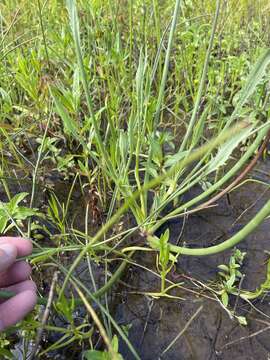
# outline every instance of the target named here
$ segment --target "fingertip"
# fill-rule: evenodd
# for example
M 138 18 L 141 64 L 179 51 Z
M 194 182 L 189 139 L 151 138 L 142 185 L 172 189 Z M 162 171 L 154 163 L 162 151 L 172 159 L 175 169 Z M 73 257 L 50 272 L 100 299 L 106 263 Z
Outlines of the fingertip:
M 30 290 L 30 289 L 25 291 L 22 293 L 21 293 L 23 298 L 26 302 L 28 307 L 28 312 L 33 310 L 35 306 L 37 303 L 38 296 L 37 295 L 36 287 L 35 285 L 35 289 Z
M 37 287 L 34 281 L 30 280 L 27 280 L 23 282 L 22 283 L 17 285 L 18 286 L 22 285 L 21 286 L 20 291 L 24 292 L 27 291 L 31 291 L 36 293 L 37 291 Z
M 17 248 L 17 255 L 20 256 L 26 256 L 31 254 L 33 249 L 33 245 L 31 240 L 20 237 L 0 237 L 0 247 L 1 245 L 1 244 L 6 243 L 13 245 Z
M 33 285 L 32 289 L 28 288 L 30 289 L 24 291 L 19 294 L 21 303 L 24 304 L 23 309 L 24 313 L 23 317 L 28 313 L 32 311 L 35 307 L 37 303 L 38 298 L 36 288 L 37 287 Z
M 9 268 L 14 262 L 16 260 L 17 254 L 17 249 L 13 244 L 7 243 L 1 243 L 0 246 L 0 272 L 2 272 Z

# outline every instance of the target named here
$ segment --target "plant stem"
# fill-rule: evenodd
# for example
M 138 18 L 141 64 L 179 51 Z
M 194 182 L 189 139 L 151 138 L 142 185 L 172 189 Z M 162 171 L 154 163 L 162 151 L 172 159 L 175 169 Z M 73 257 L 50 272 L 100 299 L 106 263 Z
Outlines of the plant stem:
M 171 26 L 166 54 L 162 78 L 159 90 L 159 92 L 156 109 L 154 123 L 154 129 L 156 129 L 158 125 L 158 122 L 160 117 L 160 113 L 164 97 L 165 88 L 167 80 L 171 52 L 172 48 L 173 40 L 177 23 L 178 16 L 180 8 L 180 0 L 176 0 L 174 11 L 173 18 Z
M 256 229 L 270 214 L 270 200 L 264 205 L 264 206 L 248 224 L 236 234 L 234 236 L 218 245 L 212 246 L 205 248 L 198 248 L 194 249 L 181 247 L 174 245 L 170 244 L 170 251 L 177 254 L 193 256 L 203 256 L 210 255 L 222 252 L 231 248 L 236 245 L 242 241 Z M 159 248 L 159 240 L 157 237 L 149 235 L 148 238 L 150 245 L 154 248 Z
M 124 272 L 128 265 L 128 260 L 132 258 L 134 251 L 133 251 L 128 255 L 128 259 L 124 259 L 117 269 L 107 282 L 106 281 L 105 285 L 92 294 L 94 298 L 98 299 L 111 289 L 113 285 L 117 283 L 117 282 Z M 11 291 L 0 290 L 0 299 L 9 299 L 16 295 L 16 293 Z M 46 297 L 39 297 L 37 301 L 38 306 L 39 305 L 46 305 L 48 300 Z M 81 299 L 75 299 L 75 304 L 78 305 L 84 304 L 83 303 Z
M 169 213 L 168 215 L 164 216 L 159 220 L 148 230 L 150 233 L 154 233 L 159 227 L 171 218 L 176 216 L 186 210 L 192 206 L 197 204 L 204 199 L 209 196 L 215 191 L 222 187 L 225 183 L 237 173 L 248 160 L 255 152 L 262 141 L 264 137 L 269 130 L 269 125 L 264 128 L 260 130 L 255 140 L 248 149 L 245 153 L 227 173 L 220 180 L 215 183 L 208 189 L 201 194 L 195 197 L 189 201 L 178 208 Z M 201 179 L 199 178 L 193 181 L 183 188 L 177 193 L 177 197 L 181 195 L 189 189 L 190 187 L 195 185 Z M 172 201 L 172 198 L 168 198 L 167 202 Z
M 200 104 L 202 95 L 206 80 L 208 68 L 211 52 L 213 46 L 214 36 L 216 31 L 219 14 L 220 8 L 220 0 L 217 0 L 216 6 L 216 10 L 213 22 L 211 34 L 209 44 L 207 51 L 205 60 L 201 79 L 193 110 L 190 122 L 189 123 L 185 136 L 181 144 L 180 148 L 180 152 L 184 150 L 189 139 L 191 135 L 196 119 Z
M 40 23 L 42 35 L 45 49 L 46 56 L 47 62 L 48 69 L 50 65 L 50 64 L 48 51 L 46 39 L 45 34 L 44 26 L 42 16 L 42 11 L 41 7 L 40 0 L 38 0 L 38 11 Z
M 75 269 L 87 253 L 98 240 L 110 229 L 129 208 L 140 195 L 142 192 L 155 188 L 159 184 L 166 178 L 171 175 L 176 171 L 178 171 L 202 156 L 203 154 L 219 145 L 233 133 L 240 130 L 243 125 L 241 124 L 219 136 L 192 153 L 186 158 L 181 161 L 170 168 L 170 170 L 150 181 L 141 188 L 141 191 L 137 191 L 130 196 L 126 198 L 124 204 L 116 212 L 103 226 L 95 235 L 90 243 L 86 245 L 74 261 L 69 270 L 65 279 L 61 290 L 59 296 L 61 297 L 67 284 L 70 277 Z

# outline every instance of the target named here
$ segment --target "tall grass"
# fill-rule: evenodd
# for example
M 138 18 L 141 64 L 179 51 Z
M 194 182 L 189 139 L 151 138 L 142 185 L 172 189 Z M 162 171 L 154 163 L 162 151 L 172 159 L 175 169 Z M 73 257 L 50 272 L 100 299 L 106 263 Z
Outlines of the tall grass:
M 140 2 L 129 2 L 97 1 L 90 3 L 83 1 L 67 0 L 65 7 L 56 0 L 43 3 L 39 1 L 34 7 L 24 1 L 15 14 L 12 10 L 13 1 L 3 1 L 0 5 L 1 24 L 0 55 L 2 62 L 0 66 L 1 81 L 0 92 L 1 155 L 0 176 L 7 198 L 11 200 L 10 178 L 22 184 L 32 173 L 30 207 L 40 206 L 44 214 L 43 218 L 28 217 L 28 235 L 33 235 L 38 230 L 43 230 L 50 241 L 50 248 L 45 248 L 41 240 L 36 239 L 39 249 L 31 259 L 42 267 L 51 264 L 62 272 L 65 278 L 55 296 L 58 312 L 67 317 L 72 329 L 55 344 L 50 346 L 50 350 L 85 340 L 89 334 L 83 323 L 78 326 L 71 320 L 76 305 L 65 298 L 67 287 L 74 287 L 101 333 L 110 356 L 120 358 L 112 340 L 115 332 L 125 340 L 135 358 L 139 357 L 125 333 L 117 324 L 99 298 L 108 294 L 125 270 L 131 258 L 138 251 L 156 252 L 159 260 L 170 254 L 168 261 L 174 255 L 208 255 L 222 251 L 244 240 L 270 213 L 269 201 L 260 211 L 240 232 L 223 243 L 209 248 L 195 249 L 173 245 L 165 235 L 159 239 L 155 233 L 167 220 L 201 210 L 202 200 L 210 198 L 241 171 L 255 153 L 269 131 L 267 73 L 270 60 L 267 38 L 263 34 L 266 18 L 264 12 L 257 9 L 244 20 L 251 30 L 248 34 L 241 32 L 240 16 L 250 11 L 249 1 L 241 1 L 239 19 L 235 15 L 232 3 L 206 2 L 203 9 L 197 3 L 177 1 L 171 2 L 146 1 L 143 7 Z M 103 225 L 88 229 L 91 210 L 91 198 L 87 201 L 84 229 L 75 228 L 69 216 L 73 193 L 77 185 L 83 194 L 88 191 L 98 198 L 97 202 L 104 212 Z M 47 185 L 47 170 L 57 172 L 66 182 L 71 181 L 71 188 L 64 202 Z M 75 270 L 85 257 L 88 262 L 89 276 L 94 284 L 94 294 L 75 277 Z M 91 266 L 96 261 L 106 265 L 105 284 L 97 289 Z M 43 178 L 49 195 L 46 212 L 38 202 L 37 185 L 42 183 Z M 208 187 L 186 203 L 182 196 L 196 185 L 202 186 L 207 183 Z M 115 227 L 121 224 L 127 213 L 136 224 L 114 235 Z M 139 231 L 145 236 L 145 243 L 139 246 L 128 243 L 130 235 Z M 247 143 L 246 150 L 234 161 L 232 156 L 241 143 Z M 121 260 L 114 273 L 109 272 L 108 264 L 116 257 Z M 159 297 L 167 292 L 165 277 L 167 264 L 163 263 L 163 284 Z M 62 264 L 60 254 L 72 254 L 72 263 Z M 24 224 L 12 219 L 17 230 L 25 234 Z M 102 323 L 96 316 L 94 302 L 102 313 Z M 30 321 L 24 325 L 27 329 L 39 327 L 37 323 Z M 259 35 L 261 40 L 260 48 L 252 44 Z M 261 8 L 267 7 L 267 2 L 260 1 Z M 94 325 L 89 321 L 90 328 L 94 335 Z

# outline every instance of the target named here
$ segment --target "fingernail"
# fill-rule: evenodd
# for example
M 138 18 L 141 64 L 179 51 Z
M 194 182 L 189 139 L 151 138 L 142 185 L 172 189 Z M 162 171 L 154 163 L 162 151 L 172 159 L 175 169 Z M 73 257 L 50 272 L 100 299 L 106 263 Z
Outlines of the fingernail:
M 13 258 L 15 254 L 16 250 L 14 246 L 15 245 L 5 244 L 1 244 L 0 247 L 0 258 L 4 256 L 8 258 Z

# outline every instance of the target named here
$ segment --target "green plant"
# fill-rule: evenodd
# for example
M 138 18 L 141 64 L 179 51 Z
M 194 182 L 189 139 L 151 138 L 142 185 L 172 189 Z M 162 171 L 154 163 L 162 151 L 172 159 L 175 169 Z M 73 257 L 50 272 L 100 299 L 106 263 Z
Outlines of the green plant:
M 160 246 L 159 253 L 157 257 L 157 267 L 159 272 L 161 276 L 161 294 L 164 294 L 166 290 L 165 287 L 166 277 L 167 275 L 171 270 L 176 261 L 176 258 L 171 255 L 170 252 L 170 247 L 168 243 L 169 239 L 169 230 L 167 229 L 164 234 L 163 233 L 160 237 Z
M 219 286 L 221 287 L 220 294 L 222 302 L 225 307 L 228 307 L 229 301 L 229 294 L 238 294 L 238 288 L 239 282 L 243 276 L 240 270 L 246 253 L 242 253 L 239 249 L 235 249 L 232 254 L 229 261 L 228 265 L 223 264 L 218 266 L 219 272 L 218 274 L 221 278 L 221 282 Z
M 0 202 L 0 233 L 3 234 L 13 228 L 17 225 L 21 225 L 22 221 L 27 219 L 35 215 L 39 216 L 40 214 L 37 209 L 30 209 L 27 207 L 18 205 L 28 196 L 28 193 L 21 193 L 14 196 L 8 203 Z
M 95 327 L 92 319 L 84 318 L 74 324 L 73 318 L 75 309 L 82 301 L 71 294 L 69 300 L 64 297 L 66 285 L 84 291 L 90 306 L 95 302 L 100 311 L 108 348 L 100 357 L 108 357 L 110 344 L 115 342 L 114 332 L 123 338 L 133 352 L 134 358 L 138 357 L 122 328 L 117 326 L 110 313 L 108 292 L 117 283 L 137 251 L 157 252 L 157 266 L 161 280 L 161 291 L 151 295 L 169 297 L 172 286 L 166 287 L 168 273 L 179 255 L 209 255 L 232 247 L 241 241 L 269 215 L 269 203 L 235 236 L 223 243 L 212 247 L 191 249 L 188 244 L 181 247 L 171 244 L 168 231 L 158 238 L 155 232 L 168 220 L 201 210 L 221 193 L 216 194 L 249 166 L 250 161 L 269 133 L 269 96 L 267 71 L 270 60 L 268 45 L 267 16 L 258 5 L 250 18 L 248 1 L 240 0 L 236 11 L 234 2 L 205 1 L 203 5 L 199 2 L 164 1 L 124 2 L 67 0 L 67 7 L 55 0 L 33 3 L 23 0 L 19 9 L 13 1 L 3 0 L 0 5 L 0 71 L 1 77 L 0 100 L 0 171 L 1 183 L 9 202 L 1 204 L 2 231 L 15 230 L 25 235 L 24 220 L 28 220 L 28 234 L 44 231 L 36 244 L 38 248 L 30 258 L 33 264 L 37 264 L 41 275 L 49 266 L 60 270 L 66 278 L 55 296 L 56 311 L 67 319 L 68 329 L 47 324 L 47 329 L 62 334 L 58 343 L 48 345 L 48 351 L 87 342 L 87 336 L 94 339 Z M 27 214 L 19 202 L 13 209 L 9 204 L 14 203 L 12 181 L 16 181 L 16 188 L 33 186 Z M 93 288 L 93 293 L 75 277 L 74 269 L 85 259 Z M 227 294 L 233 295 L 237 285 L 237 272 L 231 265 L 222 286 Z M 85 196 L 79 215 L 83 220 L 77 229 L 74 220 L 72 201 L 78 202 L 78 190 Z M 104 282 L 99 289 L 92 274 L 94 262 L 104 269 Z M 202 193 L 186 202 L 185 195 L 194 186 L 202 186 Z M 140 232 L 146 241 L 139 245 L 128 240 L 136 232 Z M 241 292 L 243 298 L 267 291 L 268 280 L 252 294 Z M 44 204 L 36 203 L 37 191 L 49 195 Z M 56 181 L 65 186 L 64 199 L 55 186 Z M 94 224 L 90 216 L 99 210 L 102 215 Z M 40 325 L 37 320 L 28 325 L 32 331 Z M 126 214 L 136 222 L 129 229 Z M 43 212 L 43 222 L 33 218 Z M 246 150 L 236 156 L 236 151 L 243 146 Z M 49 173 L 58 174 L 48 183 Z M 100 195 L 97 203 L 92 188 Z M 259 0 L 262 6 L 267 6 L 267 0 Z M 119 353 L 116 346 L 111 353 Z
M 11 351 L 9 351 L 9 349 L 10 341 L 8 339 L 6 334 L 1 334 L 0 339 L 0 354 L 3 358 L 4 359 L 13 359 L 13 355 Z
M 219 272 L 218 271 L 219 278 L 218 282 L 212 286 L 208 287 L 209 290 L 214 292 L 220 298 L 222 303 L 224 307 L 232 318 L 236 318 L 238 322 L 242 325 L 247 325 L 247 320 L 245 316 L 239 316 L 235 314 L 235 309 L 231 309 L 229 302 L 230 300 L 230 296 L 236 297 L 236 302 L 238 298 L 240 298 L 248 302 L 251 300 L 256 299 L 264 295 L 269 291 L 270 287 L 270 261 L 267 262 L 266 277 L 265 281 L 257 287 L 256 291 L 250 291 L 243 288 L 242 283 L 245 277 L 241 270 L 246 253 L 242 252 L 238 249 L 234 249 L 232 254 L 230 257 L 228 265 L 222 264 L 218 266 Z
M 118 339 L 115 335 L 112 340 L 112 346 L 115 352 L 115 356 L 112 357 L 109 353 L 101 351 L 93 350 L 88 350 L 83 353 L 83 359 L 88 360 L 121 360 L 124 358 L 118 352 Z

